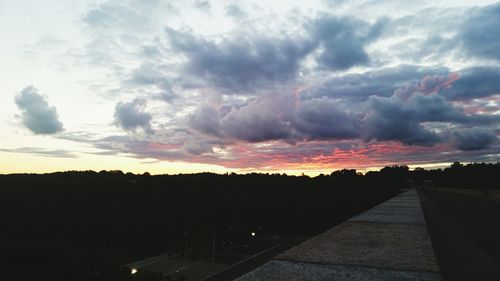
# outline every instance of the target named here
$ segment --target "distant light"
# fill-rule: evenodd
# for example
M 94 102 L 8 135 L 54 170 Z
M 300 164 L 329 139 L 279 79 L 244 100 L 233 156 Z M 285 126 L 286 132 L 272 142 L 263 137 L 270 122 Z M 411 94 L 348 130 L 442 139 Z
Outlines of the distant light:
M 131 271 L 132 276 L 133 275 L 137 273 L 139 271 L 135 268 L 132 268 Z
M 251 236 L 255 236 L 256 235 L 254 231 L 253 233 L 252 231 Z

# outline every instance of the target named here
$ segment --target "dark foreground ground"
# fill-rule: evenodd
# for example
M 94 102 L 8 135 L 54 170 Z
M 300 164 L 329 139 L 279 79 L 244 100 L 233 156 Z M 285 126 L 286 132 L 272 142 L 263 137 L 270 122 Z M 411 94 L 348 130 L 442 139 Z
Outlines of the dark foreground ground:
M 190 273 L 209 275 L 276 246 L 292 245 L 322 232 L 394 196 L 402 187 L 435 186 L 454 188 L 470 188 L 474 183 L 491 190 L 500 188 L 494 179 L 500 172 L 500 164 L 473 164 L 465 166 L 456 163 L 447 169 L 427 171 L 422 169 L 411 171 L 406 166 L 395 166 L 362 175 L 353 170 L 343 170 L 313 178 L 273 174 L 227 175 L 203 174 L 168 176 L 158 176 L 126 174 L 119 171 L 85 172 L 69 172 L 39 175 L 0 175 L 0 280 L 49 280 L 53 281 L 66 280 L 160 280 L 158 274 L 131 275 L 130 268 L 124 269 L 119 266 L 160 255 L 168 255 L 172 262 L 193 270 L 178 280 L 190 280 Z M 428 201 L 437 207 L 429 217 L 437 220 L 434 240 L 443 273 L 460 278 L 467 275 L 459 273 L 469 261 L 447 262 L 458 256 L 452 250 L 461 248 L 464 243 L 438 216 L 443 213 L 484 252 L 498 262 L 500 234 L 497 221 L 499 217 L 497 203 L 480 201 L 427 192 Z M 254 260 L 241 266 L 255 266 L 262 261 Z M 451 246 L 443 242 L 456 241 Z M 463 256 L 475 256 L 466 251 Z
M 157 176 L 124 174 L 116 172 L 97 173 L 89 172 L 0 176 L 0 280 L 62 280 L 135 280 L 128 269 L 119 269 L 121 265 L 164 254 L 177 257 L 170 262 L 192 269 L 183 280 L 191 280 L 188 275 L 211 274 L 210 270 L 220 270 L 276 245 L 292 244 L 317 234 L 393 196 L 397 192 L 403 178 L 390 173 L 361 176 L 350 170 L 337 175 L 313 178 L 278 175 L 222 175 L 204 174 L 177 176 Z M 159 280 L 160 274 L 144 272 L 143 280 Z M 381 183 L 376 189 L 372 186 L 377 182 Z
M 491 200 L 432 190 L 426 190 L 421 193 L 421 199 L 428 227 L 441 271 L 444 280 L 500 280 L 500 203 Z

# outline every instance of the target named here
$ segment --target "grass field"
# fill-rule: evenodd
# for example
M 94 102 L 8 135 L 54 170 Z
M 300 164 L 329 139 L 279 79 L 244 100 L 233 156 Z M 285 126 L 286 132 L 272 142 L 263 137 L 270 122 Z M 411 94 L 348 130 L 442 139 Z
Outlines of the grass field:
M 490 190 L 485 194 L 483 194 L 483 190 L 479 189 L 467 188 L 438 188 L 438 190 L 457 194 L 474 197 L 482 197 L 486 196 L 485 198 L 496 201 L 500 202 L 500 190 Z

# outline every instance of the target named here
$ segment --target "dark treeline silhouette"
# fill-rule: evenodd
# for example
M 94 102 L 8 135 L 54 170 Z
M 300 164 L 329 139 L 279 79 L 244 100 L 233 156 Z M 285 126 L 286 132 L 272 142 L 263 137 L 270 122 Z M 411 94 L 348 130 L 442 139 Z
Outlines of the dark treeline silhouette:
M 208 173 L 152 176 L 147 173 L 140 175 L 118 171 L 74 171 L 45 174 L 17 174 L 0 176 L 0 280 L 44 280 L 97 280 L 96 273 L 104 280 L 127 280 L 124 276 L 102 277 L 122 264 L 150 256 L 166 253 L 179 253 L 188 258 L 206 258 L 211 255 L 210 244 L 214 237 L 224 244 L 217 244 L 218 259 L 230 264 L 242 256 L 249 255 L 264 249 L 274 243 L 281 243 L 289 237 L 311 237 L 397 194 L 402 187 L 422 186 L 431 181 L 434 186 L 461 188 L 498 188 L 498 181 L 492 181 L 500 172 L 500 163 L 462 165 L 455 162 L 450 168 L 434 170 L 417 169 L 410 171 L 407 166 L 390 166 L 376 172 L 369 172 L 364 175 L 353 170 L 342 170 L 312 178 L 305 176 L 291 176 L 276 174 L 214 174 Z M 251 237 L 250 232 L 256 232 L 256 237 Z
M 484 189 L 500 189 L 500 181 L 498 180 L 500 177 L 500 162 L 494 163 L 474 163 L 465 165 L 455 162 L 449 167 L 444 169 L 428 170 L 420 169 L 418 168 L 408 173 L 408 177 L 418 185 L 424 185 L 424 180 L 432 180 L 435 187 L 461 188 Z

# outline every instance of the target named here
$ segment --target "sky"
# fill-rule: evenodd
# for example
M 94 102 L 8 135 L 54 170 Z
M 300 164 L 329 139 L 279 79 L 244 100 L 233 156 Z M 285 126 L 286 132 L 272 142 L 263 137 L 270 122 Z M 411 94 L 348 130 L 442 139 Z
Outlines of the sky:
M 500 3 L 494 1 L 362 0 L 259 1 L 61 0 L 0 0 L 0 144 L 0 173 L 37 173 L 70 170 L 119 170 L 136 173 L 169 174 L 203 172 L 264 172 L 314 175 L 344 168 L 352 168 L 365 171 L 389 165 L 405 165 L 428 168 L 445 166 L 452 162 L 498 162 L 500 157 Z

